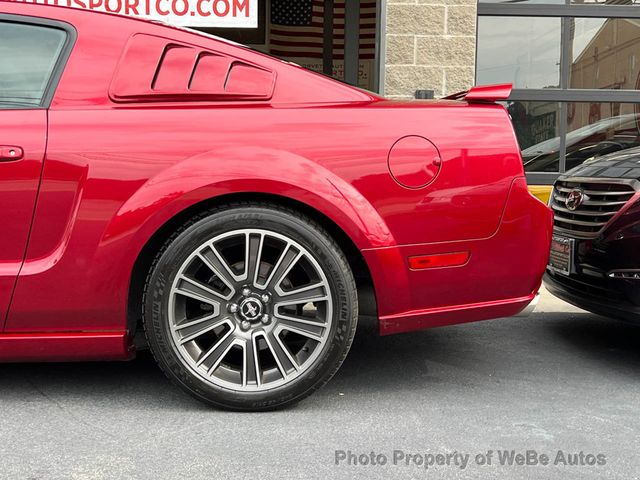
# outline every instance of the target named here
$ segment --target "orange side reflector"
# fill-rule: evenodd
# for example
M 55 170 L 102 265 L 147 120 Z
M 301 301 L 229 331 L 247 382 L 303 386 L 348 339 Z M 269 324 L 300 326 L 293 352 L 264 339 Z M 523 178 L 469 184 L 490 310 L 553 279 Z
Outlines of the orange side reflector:
M 446 267 L 459 266 L 466 264 L 470 257 L 470 252 L 456 252 L 452 253 L 448 253 L 428 255 L 413 256 L 408 258 L 410 269 L 415 270 Z

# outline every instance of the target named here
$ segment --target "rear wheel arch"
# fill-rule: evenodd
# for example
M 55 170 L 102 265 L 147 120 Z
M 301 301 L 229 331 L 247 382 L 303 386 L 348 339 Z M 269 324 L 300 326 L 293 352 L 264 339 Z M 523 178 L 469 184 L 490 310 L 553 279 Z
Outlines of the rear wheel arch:
M 127 326 L 131 335 L 141 332 L 141 324 L 145 283 L 154 261 L 158 253 L 179 228 L 196 218 L 200 218 L 213 209 L 238 206 L 270 206 L 296 212 L 305 215 L 322 227 L 333 238 L 343 251 L 355 277 L 358 294 L 359 311 L 363 315 L 377 318 L 377 305 L 372 276 L 366 261 L 352 238 L 332 219 L 318 210 L 304 203 L 290 198 L 272 194 L 256 193 L 234 193 L 211 198 L 197 203 L 180 212 L 169 219 L 149 238 L 140 251 L 135 261 L 130 277 L 127 306 Z M 139 342 L 143 344 L 145 339 L 139 338 Z

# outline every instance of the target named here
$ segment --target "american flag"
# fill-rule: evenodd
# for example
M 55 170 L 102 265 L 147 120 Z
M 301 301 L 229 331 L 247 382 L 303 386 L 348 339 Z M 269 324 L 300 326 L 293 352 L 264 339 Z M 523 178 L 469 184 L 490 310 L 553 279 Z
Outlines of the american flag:
M 271 4 L 270 43 L 270 53 L 276 56 L 288 58 L 323 58 L 324 16 L 324 0 L 272 0 Z M 360 0 L 360 60 L 370 60 L 375 58 L 376 23 L 376 1 L 366 0 Z M 335 0 L 333 14 L 333 60 L 344 60 L 345 6 L 345 1 Z

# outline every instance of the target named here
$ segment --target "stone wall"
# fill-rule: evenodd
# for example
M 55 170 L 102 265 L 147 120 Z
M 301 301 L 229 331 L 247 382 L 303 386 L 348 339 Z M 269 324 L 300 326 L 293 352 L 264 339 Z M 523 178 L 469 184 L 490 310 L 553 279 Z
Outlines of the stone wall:
M 476 29 L 476 0 L 387 0 L 386 17 L 385 96 L 392 98 L 413 98 L 416 89 L 425 89 L 434 90 L 436 97 L 468 89 L 474 81 Z

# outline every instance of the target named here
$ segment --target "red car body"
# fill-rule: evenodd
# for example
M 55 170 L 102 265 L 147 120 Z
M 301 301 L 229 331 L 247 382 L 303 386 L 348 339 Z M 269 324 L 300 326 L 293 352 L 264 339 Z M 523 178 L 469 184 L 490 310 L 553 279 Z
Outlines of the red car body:
M 0 302 L 0 361 L 126 359 L 134 355 L 133 336 L 140 309 L 142 284 L 157 245 L 171 231 L 173 223 L 207 205 L 245 199 L 271 199 L 303 210 L 325 224 L 346 247 L 358 251 L 374 290 L 381 335 L 443 325 L 513 315 L 524 309 L 536 295 L 547 260 L 552 220 L 549 209 L 528 192 L 518 145 L 505 109 L 491 102 L 494 89 L 466 99 L 419 102 L 390 101 L 231 43 L 155 23 L 79 10 L 0 1 L 0 20 L 60 22 L 72 36 L 69 55 L 47 109 L 0 108 L 0 149 L 20 147 L 21 160 L 0 161 Z M 195 77 L 188 81 L 203 83 L 197 88 L 186 88 L 184 73 L 191 70 L 194 57 L 207 57 L 207 72 L 214 78 L 226 67 L 219 85 Z M 162 70 L 158 66 L 158 52 L 164 52 Z

